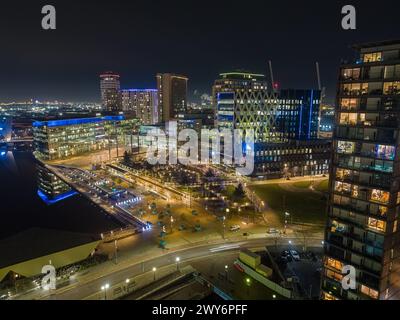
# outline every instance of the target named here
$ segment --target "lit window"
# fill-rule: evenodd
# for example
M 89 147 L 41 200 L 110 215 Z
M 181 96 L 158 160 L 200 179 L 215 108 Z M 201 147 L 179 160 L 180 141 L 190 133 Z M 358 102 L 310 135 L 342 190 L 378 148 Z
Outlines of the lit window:
M 340 273 L 335 272 L 330 270 L 326 270 L 326 276 L 329 278 L 339 282 L 343 279 L 343 275 Z
M 333 222 L 332 220 L 332 224 L 331 231 L 333 233 L 342 233 L 346 231 L 346 225 L 338 222 L 334 220 Z
M 389 200 L 389 192 L 384 191 L 377 189 L 373 189 L 371 193 L 371 201 L 374 201 L 386 204 L 388 204 Z
M 366 63 L 373 62 L 381 61 L 382 59 L 382 53 L 380 52 L 375 52 L 377 53 L 373 53 L 365 54 L 364 57 L 363 61 Z
M 351 184 L 341 182 L 337 181 L 335 183 L 335 190 L 336 192 L 345 193 L 350 193 L 351 189 Z
M 375 149 L 376 157 L 381 159 L 390 160 L 394 160 L 395 154 L 395 148 L 394 146 L 380 145 L 376 145 Z
M 323 295 L 323 300 L 327 300 L 330 301 L 335 300 L 339 300 L 333 296 L 329 294 L 324 292 Z
M 326 265 L 327 266 L 335 269 L 339 271 L 342 271 L 343 267 L 343 263 L 339 261 L 332 258 L 327 258 Z
M 368 221 L 368 227 L 370 228 L 381 232 L 385 232 L 386 226 L 386 222 L 372 218 L 369 218 Z
M 384 83 L 384 94 L 400 94 L 400 81 L 396 81 L 392 82 L 388 82 Z
M 352 69 L 343 69 L 342 72 L 342 78 L 346 80 L 358 80 L 360 77 L 360 68 L 356 68 Z
M 356 125 L 357 121 L 357 114 L 355 113 L 341 113 L 340 116 L 340 124 Z
M 350 178 L 351 175 L 351 171 L 346 169 L 337 169 L 336 174 L 336 178 L 340 180 L 343 180 L 347 178 Z
M 354 142 L 342 141 L 338 141 L 338 145 L 337 150 L 338 153 L 348 154 L 352 154 L 354 152 L 355 148 L 355 144 Z
M 374 299 L 378 299 L 379 294 L 378 291 L 372 289 L 366 286 L 362 285 L 361 286 L 361 292 L 366 295 L 369 296 Z

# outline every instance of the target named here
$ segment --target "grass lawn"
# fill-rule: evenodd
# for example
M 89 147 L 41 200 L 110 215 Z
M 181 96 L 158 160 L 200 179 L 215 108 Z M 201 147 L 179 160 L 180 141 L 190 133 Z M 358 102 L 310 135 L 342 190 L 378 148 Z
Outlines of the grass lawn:
M 316 186 L 316 190 L 322 192 L 328 192 L 328 189 L 329 179 L 325 179 L 327 180 L 324 180 Z
M 265 202 L 271 209 L 277 213 L 282 221 L 284 221 L 284 212 L 285 210 L 291 214 L 294 222 L 325 224 L 326 220 L 326 201 L 325 197 L 306 189 L 304 191 L 296 192 L 288 191 L 283 189 L 277 184 L 268 184 L 266 185 L 261 185 L 253 186 L 252 188 Z
M 299 182 L 295 182 L 294 181 L 293 186 L 297 188 L 306 189 L 310 187 L 311 183 L 311 181 L 301 181 Z

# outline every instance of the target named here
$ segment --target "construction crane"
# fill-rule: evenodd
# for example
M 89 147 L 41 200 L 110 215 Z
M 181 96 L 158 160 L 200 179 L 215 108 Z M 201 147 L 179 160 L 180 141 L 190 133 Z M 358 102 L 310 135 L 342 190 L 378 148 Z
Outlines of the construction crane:
M 320 75 L 320 71 L 319 62 L 316 62 L 316 67 L 318 86 L 319 91 L 320 89 L 321 95 L 320 104 L 318 122 L 318 138 L 320 135 L 320 127 L 322 103 L 324 101 L 325 97 L 325 87 L 322 87 L 321 79 Z
M 269 67 L 270 76 L 271 82 L 271 87 L 274 93 L 278 92 L 277 91 L 277 87 L 274 81 L 273 71 L 272 66 L 272 61 L 270 60 L 268 61 Z
M 325 87 L 322 87 L 321 79 L 320 74 L 319 62 L 316 62 L 317 79 L 318 83 L 318 88 L 321 92 L 321 102 L 325 97 Z

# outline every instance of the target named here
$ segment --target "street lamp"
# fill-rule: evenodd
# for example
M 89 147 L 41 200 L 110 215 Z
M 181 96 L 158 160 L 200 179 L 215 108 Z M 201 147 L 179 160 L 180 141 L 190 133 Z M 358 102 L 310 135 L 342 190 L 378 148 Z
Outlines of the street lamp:
M 153 267 L 152 272 L 153 270 L 154 278 L 154 282 L 156 279 L 156 269 L 157 271 L 156 267 Z
M 226 280 L 228 280 L 228 267 L 229 269 L 228 265 L 225 265 L 225 272 Z
M 288 219 L 289 216 L 290 218 L 290 214 L 289 212 L 285 212 L 285 219 L 284 230 L 284 234 L 286 234 Z
M 177 271 L 179 271 L 179 267 L 180 257 L 176 257 L 175 261 L 176 259 Z
M 125 281 L 126 286 L 125 287 L 126 292 L 128 292 L 128 286 L 130 282 L 130 280 L 128 277 Z
M 107 300 L 107 290 L 109 289 L 109 285 L 108 283 L 101 287 L 101 290 L 104 291 L 104 300 Z
M 17 293 L 17 279 L 19 278 L 19 274 L 15 274 L 14 285 L 15 283 L 15 293 Z
M 247 293 L 247 299 L 249 295 L 249 290 L 251 283 L 251 282 L 250 278 L 246 278 Z

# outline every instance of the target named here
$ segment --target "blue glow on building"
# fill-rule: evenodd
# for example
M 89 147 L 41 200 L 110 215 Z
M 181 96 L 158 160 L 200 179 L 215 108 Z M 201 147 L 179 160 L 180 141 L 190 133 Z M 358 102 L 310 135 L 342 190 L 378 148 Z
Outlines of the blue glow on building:
M 311 137 L 311 131 L 312 117 L 314 101 L 313 102 L 314 98 L 314 90 L 311 90 L 310 107 L 309 117 L 308 130 L 308 139 L 312 138 Z
M 303 103 L 301 103 L 300 108 L 300 115 L 299 124 L 298 133 L 298 137 L 301 137 L 302 128 L 303 114 Z
M 73 190 L 67 192 L 59 195 L 53 199 L 47 198 L 49 197 L 40 190 L 38 190 L 37 195 L 48 205 L 52 205 L 56 203 L 71 197 L 76 195 L 79 193 Z
M 125 89 L 121 91 L 137 92 L 157 92 L 157 89 Z
M 46 121 L 40 122 L 42 121 L 37 121 L 33 123 L 33 127 L 41 127 L 45 126 L 50 127 L 59 127 L 75 125 L 80 125 L 92 123 L 97 123 L 107 121 L 121 121 L 126 119 L 123 115 L 119 115 L 117 116 L 108 116 L 92 118 L 71 119 L 63 120 Z

